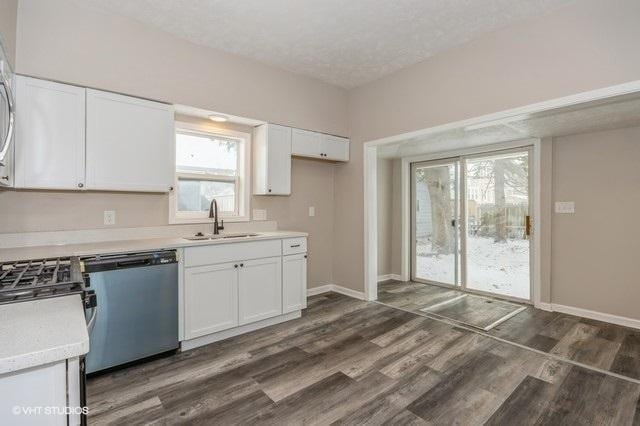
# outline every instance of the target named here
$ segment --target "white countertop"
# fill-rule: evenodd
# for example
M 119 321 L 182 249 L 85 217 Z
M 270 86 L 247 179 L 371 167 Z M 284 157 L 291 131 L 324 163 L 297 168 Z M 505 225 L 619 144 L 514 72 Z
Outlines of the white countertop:
M 84 256 L 154 250 L 206 245 L 227 244 L 263 240 L 302 237 L 307 237 L 308 233 L 291 231 L 272 231 L 268 232 L 257 232 L 257 236 L 249 237 L 192 241 L 180 237 L 140 239 L 72 244 L 26 247 L 6 248 L 0 249 L 0 262 L 34 259 L 53 257 Z
M 19 370 L 86 354 L 89 350 L 89 337 L 87 331 L 83 305 L 79 295 L 68 296 L 0 305 L 0 375 Z M 262 240 L 307 237 L 308 233 L 287 231 L 271 231 L 269 232 L 257 232 L 257 236 L 248 237 L 192 241 L 180 237 L 139 239 L 60 245 L 7 248 L 0 249 L 0 262 L 54 257 L 85 256 L 100 254 L 122 253 L 196 246 L 239 243 Z
M 89 338 L 86 325 L 83 305 L 79 295 L 59 297 L 0 305 L 0 375 L 24 369 L 80 356 L 86 354 L 89 350 Z

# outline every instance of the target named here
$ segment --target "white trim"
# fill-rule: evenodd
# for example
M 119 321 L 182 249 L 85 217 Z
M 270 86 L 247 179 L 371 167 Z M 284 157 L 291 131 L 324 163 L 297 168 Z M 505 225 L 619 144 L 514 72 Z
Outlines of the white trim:
M 532 276 L 531 285 L 531 301 L 536 308 L 541 304 L 542 282 L 542 246 L 541 242 L 542 230 L 540 224 L 542 221 L 542 211 L 541 207 L 542 193 L 542 166 L 541 162 L 542 154 L 542 143 L 541 139 L 535 139 L 533 143 L 533 149 L 529 152 L 534 157 L 529 159 L 533 164 L 532 170 L 534 178 L 530 179 L 531 191 L 529 196 L 532 209 L 531 216 L 531 234 L 532 242 L 530 256 L 530 272 Z
M 364 293 L 367 300 L 372 301 L 377 300 L 377 238 L 378 234 L 377 229 L 377 148 L 364 145 L 363 152 L 364 193 L 369 195 L 364 197 L 364 248 L 365 256 L 364 260 L 365 268 L 365 280 Z M 365 255 L 368 253 L 372 255 Z
M 196 338 L 180 342 L 181 351 L 185 351 L 189 350 L 243 334 L 273 325 L 299 318 L 301 317 L 301 311 L 299 310 L 287 314 L 281 315 L 230 329 L 214 333 Z
M 376 299 L 373 289 L 377 289 L 377 283 L 375 277 L 377 273 L 377 246 L 372 244 L 373 240 L 377 238 L 377 223 L 376 208 L 377 190 L 375 176 L 377 168 L 377 158 L 372 162 L 367 154 L 378 146 L 388 144 L 454 129 L 462 128 L 481 123 L 498 120 L 503 120 L 517 115 L 530 114 L 628 94 L 640 92 L 640 80 L 634 81 L 559 98 L 463 120 L 456 121 L 419 130 L 363 142 L 364 206 L 364 275 L 365 279 L 364 288 L 370 301 Z M 538 254 L 541 247 L 539 226 L 536 226 L 541 217 L 539 194 L 534 203 L 534 249 Z M 536 175 L 534 179 L 534 191 L 541 191 L 540 172 L 540 153 L 541 145 L 539 140 L 534 145 L 534 157 L 535 161 L 534 168 Z M 541 273 L 533 273 L 534 282 L 533 286 L 539 288 L 534 292 L 533 299 L 534 306 L 539 307 L 544 306 L 540 300 Z M 539 254 L 533 262 L 533 268 L 541 268 Z M 373 185 L 369 175 L 373 173 Z M 401 263 L 404 268 L 406 259 Z
M 635 80 L 630 82 L 553 99 L 524 106 L 448 123 L 392 136 L 376 139 L 365 143 L 365 145 L 374 146 L 388 144 L 454 129 L 467 127 L 489 122 L 508 119 L 517 116 L 531 114 L 556 109 L 609 98 L 624 95 L 640 92 L 640 80 Z
M 467 297 L 469 295 L 465 294 L 460 294 L 462 295 L 455 296 L 450 299 L 445 300 L 426 307 L 419 309 L 421 312 L 433 313 L 429 311 L 458 301 Z
M 530 200 L 532 211 L 532 236 L 530 265 L 531 283 L 531 289 L 530 300 L 513 300 L 520 303 L 532 303 L 536 308 L 541 301 L 541 249 L 540 234 L 541 230 L 539 226 L 541 215 L 541 140 L 536 138 L 528 138 L 519 140 L 440 152 L 402 158 L 402 164 L 408 171 L 412 163 L 452 159 L 487 154 L 498 151 L 525 149 L 532 147 L 529 152 L 533 176 L 531 181 Z M 403 239 L 402 244 L 406 247 L 401 260 L 402 264 L 410 264 L 410 252 L 411 236 L 403 228 Z M 406 214 L 410 215 L 410 193 L 402 192 L 403 220 L 411 221 L 411 219 L 405 219 Z M 403 184 L 409 185 L 410 175 L 407 173 L 402 176 Z M 501 297 L 498 295 L 484 293 L 485 295 Z M 463 262 L 463 282 L 465 267 Z M 461 194 L 461 198 L 464 202 L 465 197 Z M 462 213 L 466 210 L 463 204 Z M 464 194 L 464 187 L 460 193 Z M 484 292 L 472 291 L 481 294 Z M 467 231 L 462 229 L 463 233 Z M 411 278 L 407 277 L 406 281 Z
M 535 306 L 535 308 L 546 311 L 551 312 L 553 311 L 551 303 L 543 302 L 539 302 L 537 306 Z
M 388 281 L 390 280 L 403 281 L 402 279 L 402 275 L 396 274 L 388 274 L 384 275 L 379 275 L 377 279 L 378 282 Z
M 241 140 L 242 147 L 239 151 L 239 170 L 236 188 L 238 214 L 229 216 L 220 213 L 220 218 L 226 222 L 250 222 L 250 204 L 252 191 L 251 184 L 251 166 L 252 134 L 250 133 L 218 127 L 212 124 L 199 124 L 177 121 L 175 125 L 175 131 L 177 132 L 181 130 L 209 135 L 215 134 Z M 187 173 L 181 173 L 176 170 L 174 173 L 174 190 L 170 192 L 169 199 L 169 224 L 181 224 L 212 223 L 204 214 L 191 217 L 187 214 L 177 215 L 177 207 L 178 177 Z M 208 179 L 208 176 L 202 176 L 203 179 Z M 211 180 L 217 180 L 213 176 Z
M 528 308 L 525 306 L 521 306 L 521 307 L 507 314 L 501 318 L 495 321 L 487 326 L 483 328 L 485 331 L 488 331 L 511 318 Z
M 553 311 L 601 321 L 609 323 L 628 327 L 638 329 L 640 329 L 640 319 L 637 319 L 610 314 L 586 309 L 577 307 L 555 304 L 549 304 Z
M 411 240 L 410 230 L 411 226 L 411 208 L 410 199 L 411 195 L 410 174 L 410 163 L 402 159 L 401 164 L 401 250 L 401 281 L 410 281 L 410 267 L 411 269 L 410 260 L 411 252 L 410 248 Z
M 327 284 L 321 286 L 310 288 L 307 289 L 307 297 L 308 297 L 333 291 L 334 284 Z
M 341 294 L 361 300 L 367 300 L 365 294 L 365 293 L 355 290 L 334 284 L 328 284 L 317 287 L 314 287 L 307 290 L 307 295 L 308 297 L 329 292 L 333 292 Z

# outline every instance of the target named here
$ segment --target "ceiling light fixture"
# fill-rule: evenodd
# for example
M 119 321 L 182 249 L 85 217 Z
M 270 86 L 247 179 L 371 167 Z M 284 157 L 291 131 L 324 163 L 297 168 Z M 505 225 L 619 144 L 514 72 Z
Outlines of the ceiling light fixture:
M 220 122 L 224 122 L 228 121 L 228 117 L 224 115 L 218 114 L 213 114 L 208 116 L 208 118 L 213 121 Z

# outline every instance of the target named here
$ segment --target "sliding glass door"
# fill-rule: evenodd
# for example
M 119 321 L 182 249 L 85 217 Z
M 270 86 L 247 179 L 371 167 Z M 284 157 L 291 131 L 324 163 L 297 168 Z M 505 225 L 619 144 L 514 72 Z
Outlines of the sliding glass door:
M 450 285 L 459 285 L 459 232 L 458 228 L 459 204 L 459 162 L 455 160 L 442 162 L 414 163 L 412 167 L 412 218 L 413 275 L 415 279 Z
M 530 154 L 528 149 L 522 149 L 468 156 L 463 156 L 448 160 L 413 163 L 411 168 L 412 250 L 412 280 L 460 287 L 469 291 L 491 294 L 522 300 L 531 300 L 530 259 Z
M 529 262 L 530 257 L 529 174 L 529 151 L 486 155 L 463 159 L 466 194 L 465 282 L 468 289 L 521 299 L 530 299 L 530 285 Z

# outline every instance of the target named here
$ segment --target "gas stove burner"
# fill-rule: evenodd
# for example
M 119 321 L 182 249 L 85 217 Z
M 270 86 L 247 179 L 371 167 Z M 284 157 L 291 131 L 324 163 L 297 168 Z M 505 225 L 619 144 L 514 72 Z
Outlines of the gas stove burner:
M 84 296 L 85 288 L 79 260 L 75 258 L 63 257 L 65 258 L 50 258 L 0 263 L 0 304 L 19 302 L 42 298 L 56 297 L 73 294 L 80 294 Z

